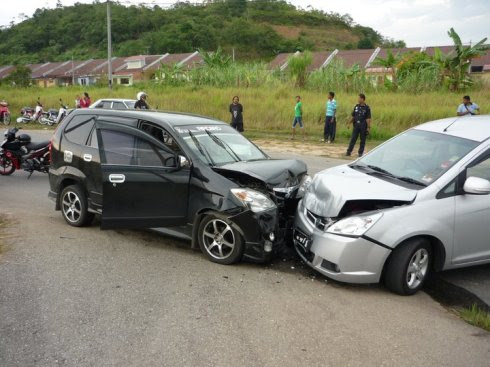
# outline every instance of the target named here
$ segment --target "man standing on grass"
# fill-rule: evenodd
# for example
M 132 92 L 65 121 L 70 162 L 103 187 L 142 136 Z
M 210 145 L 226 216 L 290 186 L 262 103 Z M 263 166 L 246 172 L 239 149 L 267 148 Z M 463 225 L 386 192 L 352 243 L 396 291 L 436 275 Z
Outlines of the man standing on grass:
M 371 121 L 371 111 L 369 106 L 365 102 L 366 97 L 363 93 L 359 94 L 358 104 L 354 108 L 352 114 L 351 123 L 353 123 L 353 130 L 351 138 L 348 149 L 347 148 L 346 156 L 351 156 L 351 154 L 357 141 L 358 136 L 360 136 L 360 144 L 358 154 L 360 158 L 363 154 L 365 148 L 366 138 L 370 131 Z
M 238 96 L 234 96 L 232 100 L 232 105 L 231 103 L 229 107 L 229 111 L 231 114 L 231 123 L 230 125 L 235 129 L 240 132 L 244 132 L 243 117 L 243 108 L 242 104 L 239 103 L 239 98 Z
M 292 135 L 291 139 L 293 140 L 295 139 L 296 125 L 300 124 L 299 125 L 300 127 L 302 132 L 303 140 L 305 139 L 305 135 L 303 122 L 302 119 L 303 112 L 301 98 L 298 94 L 298 96 L 296 96 L 296 102 L 294 110 L 295 111 L 295 115 L 292 126 Z
M 475 115 L 479 114 L 479 107 L 476 103 L 472 103 L 470 98 L 471 97 L 467 95 L 463 97 L 463 103 L 459 105 L 458 109 L 457 110 L 457 115 L 460 116 L 468 116 Z
M 334 92 L 330 91 L 328 95 L 328 99 L 326 105 L 326 115 L 324 131 L 324 142 L 329 143 L 333 143 L 335 139 L 336 129 L 336 117 L 337 103 L 334 98 L 335 94 Z

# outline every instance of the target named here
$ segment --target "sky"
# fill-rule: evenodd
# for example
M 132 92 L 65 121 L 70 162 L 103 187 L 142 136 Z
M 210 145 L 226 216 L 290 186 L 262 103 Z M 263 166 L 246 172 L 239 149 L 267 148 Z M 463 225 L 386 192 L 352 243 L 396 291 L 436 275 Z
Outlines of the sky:
M 409 47 L 441 45 L 447 45 L 452 43 L 447 34 L 449 28 L 454 27 L 464 43 L 477 42 L 485 37 L 490 37 L 490 0 L 353 0 L 289 0 L 290 3 L 305 9 L 309 6 L 329 12 L 346 13 L 350 14 L 356 23 L 374 28 L 384 36 L 398 40 L 403 39 Z M 37 8 L 44 7 L 55 7 L 57 0 L 27 0 L 9 1 L 3 0 L 0 15 L 0 25 L 8 25 L 12 20 L 16 22 L 20 20 L 19 14 L 32 15 Z M 124 0 L 123 3 L 145 3 L 168 4 L 176 2 L 171 0 Z M 61 0 L 62 5 L 71 5 L 76 2 L 91 4 L 92 0 Z

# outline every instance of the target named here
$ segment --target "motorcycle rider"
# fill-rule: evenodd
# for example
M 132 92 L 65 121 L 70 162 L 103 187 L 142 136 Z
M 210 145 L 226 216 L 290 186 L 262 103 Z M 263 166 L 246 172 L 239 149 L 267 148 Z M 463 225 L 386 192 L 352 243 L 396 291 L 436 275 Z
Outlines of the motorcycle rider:
M 137 94 L 137 100 L 134 106 L 135 109 L 150 109 L 150 108 L 146 101 L 147 95 L 145 92 L 141 91 Z

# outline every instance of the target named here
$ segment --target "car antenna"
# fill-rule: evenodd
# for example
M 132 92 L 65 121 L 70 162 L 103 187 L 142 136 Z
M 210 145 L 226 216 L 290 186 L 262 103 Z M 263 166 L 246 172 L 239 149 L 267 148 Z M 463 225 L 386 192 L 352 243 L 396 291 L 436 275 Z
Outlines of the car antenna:
M 458 117 L 453 121 L 445 128 L 444 128 L 443 132 L 447 132 L 447 131 L 454 123 L 460 119 L 460 117 Z

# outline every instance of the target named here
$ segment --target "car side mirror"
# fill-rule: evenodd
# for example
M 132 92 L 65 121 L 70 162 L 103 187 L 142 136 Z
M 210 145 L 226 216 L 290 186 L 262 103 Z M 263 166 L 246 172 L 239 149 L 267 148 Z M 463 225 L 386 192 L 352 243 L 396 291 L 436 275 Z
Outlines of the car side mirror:
M 463 189 L 466 194 L 485 195 L 490 194 L 490 181 L 487 180 L 482 178 L 471 176 L 466 179 Z
M 185 156 L 180 155 L 179 154 L 178 159 L 179 168 L 186 168 L 190 166 L 190 162 L 188 160 Z

